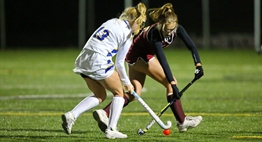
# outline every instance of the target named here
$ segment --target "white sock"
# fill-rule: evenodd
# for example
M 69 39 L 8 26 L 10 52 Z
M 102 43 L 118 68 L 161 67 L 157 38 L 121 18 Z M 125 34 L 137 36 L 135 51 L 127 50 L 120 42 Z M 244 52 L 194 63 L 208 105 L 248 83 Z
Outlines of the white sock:
M 115 130 L 119 119 L 123 108 L 124 102 L 125 101 L 124 98 L 120 97 L 113 97 L 113 98 L 110 109 L 109 120 L 108 129 L 113 128 L 111 129 Z
M 92 95 L 93 96 L 89 96 L 84 99 L 76 106 L 74 108 L 71 112 L 73 115 L 75 119 L 79 117 L 79 115 L 86 111 L 87 111 L 98 105 L 99 105 L 99 101 L 97 97 L 96 99 L 96 97 Z

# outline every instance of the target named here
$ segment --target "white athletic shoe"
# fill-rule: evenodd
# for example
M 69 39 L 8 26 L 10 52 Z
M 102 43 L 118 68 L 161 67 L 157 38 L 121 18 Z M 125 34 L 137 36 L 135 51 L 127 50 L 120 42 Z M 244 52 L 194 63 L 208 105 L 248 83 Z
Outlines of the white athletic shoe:
M 191 128 L 193 128 L 199 125 L 199 124 L 202 120 L 202 116 L 198 116 L 194 117 L 190 116 L 186 116 L 185 120 L 183 124 L 181 124 L 178 122 L 177 121 L 177 125 L 179 132 L 184 132 Z
M 62 124 L 62 128 L 64 129 L 65 133 L 70 134 L 71 134 L 71 130 L 73 125 L 74 125 L 75 120 L 76 120 L 71 112 L 68 112 L 66 113 L 61 116 L 62 118 L 63 123 Z
M 95 119 L 98 123 L 98 125 L 101 131 L 105 133 L 106 130 L 108 125 L 109 119 L 106 114 L 106 112 L 102 109 L 98 109 L 100 110 L 95 110 L 93 113 L 94 120 Z
M 106 136 L 108 139 L 123 138 L 127 138 L 127 135 L 120 132 L 116 130 L 114 130 L 106 129 L 105 132 Z

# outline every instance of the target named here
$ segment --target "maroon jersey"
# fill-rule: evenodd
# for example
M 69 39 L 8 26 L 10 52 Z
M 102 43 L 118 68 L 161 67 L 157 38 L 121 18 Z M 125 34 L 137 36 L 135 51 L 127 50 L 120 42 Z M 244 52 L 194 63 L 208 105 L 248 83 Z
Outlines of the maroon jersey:
M 168 37 L 164 37 L 162 33 L 156 28 L 157 24 L 154 24 L 150 26 L 143 29 L 143 31 L 135 37 L 134 36 L 133 42 L 128 52 L 125 60 L 130 64 L 134 64 L 138 59 L 143 59 L 146 63 L 156 55 L 158 60 L 162 67 L 169 82 L 172 82 L 174 79 L 171 70 L 169 66 L 163 50 L 163 48 L 167 47 L 169 45 L 174 41 L 175 37 L 179 37 L 184 43 L 191 53 L 193 58 L 194 64 L 201 63 L 199 55 L 197 50 L 196 47 L 184 28 L 179 24 L 176 30 L 172 34 L 172 35 Z
M 135 63 L 139 58 L 141 58 L 145 61 L 148 62 L 151 58 L 155 56 L 154 44 L 151 42 L 161 42 L 162 44 L 162 48 L 164 48 L 171 44 L 176 36 L 176 33 L 173 33 L 170 37 L 166 38 L 163 36 L 161 32 L 160 33 L 156 27 L 156 24 L 152 24 L 152 25 L 145 28 L 136 36 L 135 36 L 132 44 L 126 57 L 126 62 L 130 63 L 131 64 Z

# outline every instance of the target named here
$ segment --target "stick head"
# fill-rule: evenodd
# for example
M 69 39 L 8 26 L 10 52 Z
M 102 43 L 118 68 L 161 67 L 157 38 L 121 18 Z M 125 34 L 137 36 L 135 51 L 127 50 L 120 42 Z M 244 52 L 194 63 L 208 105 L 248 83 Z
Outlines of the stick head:
M 164 129 L 168 129 L 171 128 L 172 124 L 172 122 L 171 121 L 167 121 L 166 128 L 162 128 Z

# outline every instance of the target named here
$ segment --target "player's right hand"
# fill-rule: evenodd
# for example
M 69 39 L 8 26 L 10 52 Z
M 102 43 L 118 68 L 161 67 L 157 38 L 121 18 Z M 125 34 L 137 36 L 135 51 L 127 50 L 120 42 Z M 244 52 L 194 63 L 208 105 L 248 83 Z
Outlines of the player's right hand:
M 195 74 L 195 78 L 196 80 L 201 78 L 204 74 L 204 70 L 203 70 L 202 66 L 196 66 L 196 69 L 194 73 Z
M 133 93 L 134 89 L 134 87 L 131 83 L 130 85 L 124 86 L 126 91 L 130 92 L 128 93 Z

